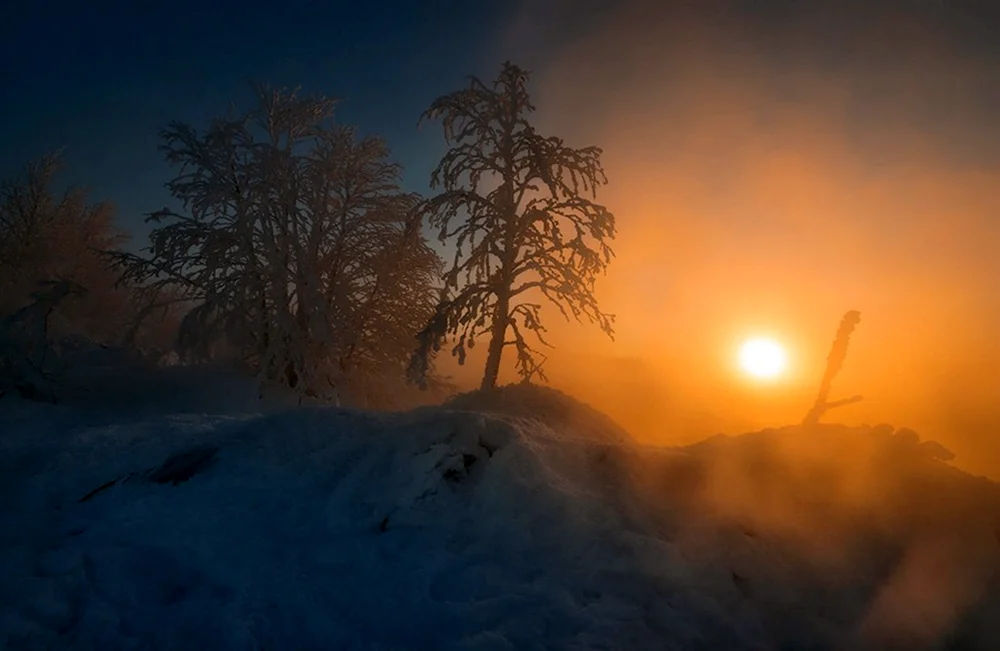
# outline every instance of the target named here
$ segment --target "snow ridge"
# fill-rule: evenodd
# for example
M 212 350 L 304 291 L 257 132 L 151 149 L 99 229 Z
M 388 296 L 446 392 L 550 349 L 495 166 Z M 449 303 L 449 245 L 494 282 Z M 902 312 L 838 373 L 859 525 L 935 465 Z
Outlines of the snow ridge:
M 905 648 L 933 648 L 955 639 L 972 648 L 997 648 L 996 525 L 1000 521 L 996 485 L 961 474 L 932 455 L 878 457 L 886 432 L 867 429 L 784 430 L 720 438 L 686 449 L 650 448 L 625 440 L 609 420 L 581 435 L 573 424 L 586 408 L 567 409 L 566 397 L 536 392 L 531 398 L 541 418 L 504 406 L 476 411 L 470 400 L 396 415 L 311 407 L 258 415 L 161 414 L 118 425 L 87 421 L 75 407 L 38 406 L 9 400 L 0 406 L 0 576 L 0 646 L 7 648 L 133 649 L 685 649 L 884 648 L 901 640 Z M 833 449 L 856 450 L 849 474 L 831 461 Z M 919 598 L 933 587 L 937 600 Z

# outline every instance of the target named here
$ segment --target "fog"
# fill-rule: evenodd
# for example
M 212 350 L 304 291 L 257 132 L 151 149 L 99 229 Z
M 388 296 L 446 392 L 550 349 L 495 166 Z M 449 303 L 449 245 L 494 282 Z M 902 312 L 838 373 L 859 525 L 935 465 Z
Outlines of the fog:
M 610 183 L 599 196 L 618 216 L 617 256 L 598 288 L 605 309 L 617 315 L 615 342 L 549 311 L 550 339 L 558 343 L 545 367 L 553 383 L 605 410 L 644 441 L 684 443 L 714 433 L 799 422 L 811 405 L 839 319 L 850 308 L 863 316 L 831 398 L 862 394 L 866 400 L 830 413 L 826 421 L 906 425 L 951 447 L 957 464 L 975 472 L 1000 476 L 1000 412 L 998 328 L 1000 213 L 1000 128 L 988 108 L 1000 95 L 1000 77 L 982 20 L 941 3 L 879 3 L 880 10 L 847 10 L 830 3 L 772 3 L 769 11 L 746 13 L 735 3 L 668 3 L 633 1 L 605 9 L 600 20 L 576 17 L 578 35 L 568 39 L 553 16 L 574 20 L 573 11 L 601 3 L 527 3 L 506 36 L 511 52 L 532 51 L 533 93 L 541 129 L 578 145 L 602 146 Z M 743 337 L 764 334 L 780 340 L 790 351 L 790 371 L 777 382 L 753 380 L 735 368 L 735 347 Z

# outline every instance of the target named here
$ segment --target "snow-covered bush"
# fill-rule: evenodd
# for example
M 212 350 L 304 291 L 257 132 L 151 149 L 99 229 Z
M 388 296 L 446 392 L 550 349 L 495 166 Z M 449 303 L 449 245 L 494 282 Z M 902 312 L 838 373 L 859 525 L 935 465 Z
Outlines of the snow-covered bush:
M 446 409 L 490 413 L 520 420 L 533 420 L 553 428 L 569 431 L 578 437 L 603 442 L 622 442 L 631 440 L 631 436 L 607 415 L 557 389 L 525 383 L 519 383 L 456 395 L 445 403 Z
M 184 214 L 166 209 L 149 216 L 155 226 L 146 258 L 122 252 L 116 255 L 128 281 L 149 291 L 168 290 L 191 307 L 180 326 L 180 356 L 189 359 L 213 359 L 228 351 L 256 370 L 262 383 L 289 386 L 304 395 L 357 403 L 356 388 L 378 386 L 378 380 L 404 377 L 415 334 L 432 313 L 441 262 L 421 234 L 418 198 L 399 189 L 400 170 L 381 138 L 359 137 L 353 128 L 333 123 L 334 99 L 260 87 L 256 109 L 216 120 L 204 131 L 175 122 L 161 133 L 166 160 L 180 169 L 168 188 L 185 208 Z
M 56 388 L 64 368 L 63 361 L 51 341 L 50 319 L 55 308 L 67 298 L 85 294 L 83 288 L 69 281 L 45 282 L 32 296 L 33 302 L 0 320 L 0 395 L 14 390 L 24 398 L 56 402 Z

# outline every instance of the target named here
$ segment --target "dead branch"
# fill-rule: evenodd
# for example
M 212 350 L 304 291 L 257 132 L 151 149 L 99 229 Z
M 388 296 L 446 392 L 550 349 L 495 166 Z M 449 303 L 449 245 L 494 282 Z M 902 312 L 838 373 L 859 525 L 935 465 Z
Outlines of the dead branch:
M 802 424 L 808 426 L 817 424 L 822 416 L 831 409 L 838 407 L 856 403 L 863 399 L 860 395 L 831 402 L 827 400 L 834 379 L 841 369 L 846 358 L 850 337 L 853 331 L 860 321 L 860 312 L 852 309 L 843 316 L 834 341 L 827 358 L 826 367 L 815 403 L 804 419 Z

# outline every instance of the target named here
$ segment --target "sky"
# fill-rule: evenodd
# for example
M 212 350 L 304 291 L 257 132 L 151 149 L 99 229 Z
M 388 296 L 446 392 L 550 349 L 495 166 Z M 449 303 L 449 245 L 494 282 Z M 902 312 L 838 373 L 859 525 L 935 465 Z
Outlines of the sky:
M 978 471 L 993 471 L 1000 461 L 1000 342 L 1000 220 L 1000 60 L 997 11 L 985 4 L 930 2 L 737 2 L 667 3 L 639 0 L 621 3 L 593 29 L 545 60 L 536 95 L 547 127 L 603 145 L 610 180 L 604 199 L 618 214 L 617 257 L 600 289 L 607 309 L 619 315 L 616 340 L 606 344 L 593 329 L 568 329 L 561 350 L 603 352 L 618 359 L 602 373 L 584 373 L 568 360 L 559 378 L 591 396 L 616 391 L 623 406 L 608 409 L 635 430 L 666 441 L 686 432 L 734 431 L 802 418 L 816 392 L 829 346 L 843 312 L 857 308 L 863 316 L 831 398 L 863 394 L 865 401 L 830 415 L 835 421 L 906 424 L 943 440 Z M 792 371 L 778 383 L 751 382 L 734 369 L 734 349 L 741 339 L 761 333 L 784 341 L 792 357 Z
M 163 187 L 172 172 L 157 151 L 159 130 L 175 119 L 203 126 L 235 101 L 246 107 L 252 83 L 261 82 L 342 98 L 339 119 L 385 137 L 407 169 L 406 184 L 423 190 L 439 147 L 440 135 L 429 129 L 416 130 L 418 117 L 434 97 L 462 85 L 467 74 L 488 74 L 496 65 L 507 11 L 501 3 L 474 3 L 448 0 L 351 2 L 294 0 L 287 2 L 176 1 L 151 3 L 9 0 L 0 6 L 0 82 L 3 88 L 0 172 L 6 179 L 28 160 L 64 147 L 67 179 L 90 188 L 93 197 L 115 201 L 123 225 L 141 236 L 143 215 L 162 207 L 169 197 Z
M 599 198 L 618 215 L 617 258 L 597 288 L 606 308 L 618 316 L 614 343 L 592 328 L 562 326 L 557 314 L 550 316 L 559 344 L 546 367 L 554 382 L 600 406 L 647 440 L 669 441 L 799 419 L 810 405 L 837 322 L 851 308 L 863 315 L 833 397 L 862 393 L 864 402 L 842 409 L 835 420 L 908 424 L 949 444 L 973 471 L 1000 469 L 1000 390 L 1000 119 L 1000 10 L 985 0 L 812 0 L 523 0 L 519 2 L 255 2 L 78 3 L 8 1 L 0 7 L 1 176 L 53 148 L 65 147 L 68 179 L 117 204 L 123 225 L 141 237 L 143 214 L 164 206 L 170 172 L 157 152 L 157 130 L 173 119 L 201 124 L 247 98 L 251 80 L 289 85 L 344 98 L 339 117 L 386 138 L 405 168 L 406 187 L 421 192 L 443 146 L 437 129 L 415 127 L 420 113 L 434 97 L 462 86 L 468 73 L 489 78 L 506 58 L 530 68 L 539 127 L 576 145 L 601 145 L 610 182 Z M 771 335 L 789 347 L 791 372 L 775 384 L 752 382 L 734 370 L 734 348 L 743 337 Z

